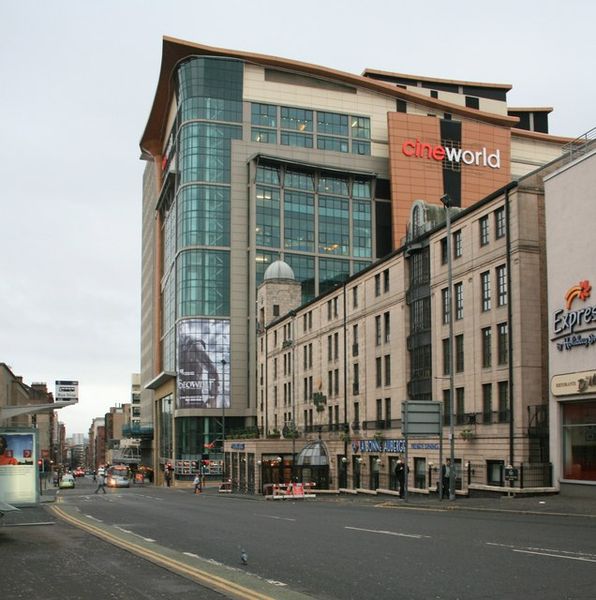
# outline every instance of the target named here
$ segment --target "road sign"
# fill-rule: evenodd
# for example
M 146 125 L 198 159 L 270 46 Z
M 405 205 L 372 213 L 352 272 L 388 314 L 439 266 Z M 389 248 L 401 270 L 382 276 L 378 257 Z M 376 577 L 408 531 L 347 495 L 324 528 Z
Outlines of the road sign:
M 510 467 L 505 467 L 504 470 L 504 476 L 505 480 L 510 481 L 517 481 L 519 478 L 519 472 L 518 468 Z
M 404 401 L 402 404 L 402 431 L 405 436 L 420 436 L 424 437 L 431 436 L 440 436 L 442 427 L 441 424 L 441 418 L 442 406 L 440 402 L 432 401 Z

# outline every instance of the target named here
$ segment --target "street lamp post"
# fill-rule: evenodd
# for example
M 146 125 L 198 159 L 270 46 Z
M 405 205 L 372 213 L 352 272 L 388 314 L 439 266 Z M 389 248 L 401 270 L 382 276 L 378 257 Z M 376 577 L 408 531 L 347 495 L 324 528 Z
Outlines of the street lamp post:
M 227 363 L 225 359 L 221 359 L 222 371 L 222 392 L 221 396 L 222 400 L 222 482 L 225 482 L 226 463 L 225 458 L 225 405 L 226 401 L 225 394 L 225 368 Z
M 446 246 L 448 273 L 447 274 L 447 285 L 449 340 L 448 338 L 449 350 L 449 379 L 450 383 L 449 404 L 450 455 L 449 482 L 449 500 L 455 500 L 455 470 L 454 431 L 454 371 L 453 332 L 452 271 L 452 259 L 451 220 L 450 215 L 451 199 L 449 195 L 445 194 L 440 199 L 444 206 L 446 219 Z

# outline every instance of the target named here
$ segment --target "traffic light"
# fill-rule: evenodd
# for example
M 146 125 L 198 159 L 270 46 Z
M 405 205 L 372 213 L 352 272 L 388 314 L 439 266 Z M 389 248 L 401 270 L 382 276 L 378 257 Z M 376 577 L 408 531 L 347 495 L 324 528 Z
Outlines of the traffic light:
M 38 469 L 39 471 L 43 471 L 44 463 L 43 459 L 38 459 L 37 463 L 38 465 Z

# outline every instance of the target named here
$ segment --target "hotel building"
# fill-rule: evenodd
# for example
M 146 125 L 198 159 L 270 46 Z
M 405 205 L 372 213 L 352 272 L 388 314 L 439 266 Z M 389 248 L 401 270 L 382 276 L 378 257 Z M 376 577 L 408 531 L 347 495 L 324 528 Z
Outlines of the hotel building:
M 362 303 L 350 324 L 362 327 L 363 344 L 376 343 L 372 336 L 378 315 L 383 333 L 385 312 L 390 312 L 392 350 L 375 357 L 374 367 L 361 363 L 359 374 L 371 376 L 380 358 L 383 396 L 379 396 L 374 379 L 361 379 L 358 406 L 361 418 L 354 418 L 355 399 L 332 404 L 331 425 L 368 421 L 394 421 L 404 399 L 436 399 L 444 369 L 434 362 L 445 337 L 439 311 L 444 273 L 440 251 L 439 199 L 447 193 L 451 200 L 454 226 L 460 227 L 454 273 L 463 281 L 464 302 L 481 302 L 474 280 L 480 254 L 494 295 L 513 267 L 505 271 L 502 235 L 480 251 L 476 246 L 479 230 L 469 209 L 488 197 L 485 217 L 491 227 L 502 226 L 509 182 L 558 157 L 567 139 L 548 135 L 548 108 L 509 108 L 506 100 L 510 85 L 433 79 L 367 69 L 361 76 L 277 57 L 209 47 L 164 37 L 161 69 L 154 99 L 141 141 L 142 158 L 147 161 L 143 185 L 141 428 L 152 430 L 156 472 L 171 462 L 179 479 L 188 478 L 202 456 L 209 455 L 213 472 L 223 468 L 222 437 L 273 434 L 291 422 L 302 438 L 291 437 L 292 450 L 316 422 L 297 407 L 298 383 L 286 389 L 285 410 L 272 412 L 274 388 L 262 387 L 258 354 L 268 320 L 259 320 L 257 290 L 267 268 L 281 259 L 295 278 L 289 293 L 297 309 L 335 297 L 339 314 L 328 321 L 314 309 L 312 336 L 331 336 L 333 367 L 313 376 L 313 393 L 341 398 L 347 381 L 353 386 L 354 362 L 335 354 L 335 345 L 356 343 L 331 325 L 352 299 L 337 297 L 348 281 L 358 281 Z M 457 389 L 464 388 L 464 413 L 479 412 L 478 394 L 490 394 L 475 362 L 479 351 L 471 327 L 490 328 L 491 341 L 505 343 L 511 318 L 507 305 L 498 305 L 462 328 L 466 364 Z M 483 407 L 506 405 L 505 384 L 511 379 L 503 373 L 489 376 L 493 399 Z M 536 230 L 520 243 L 519 257 L 539 262 L 541 238 Z M 231 450 L 226 470 L 262 461 L 257 455 L 239 457 Z M 269 299 L 272 319 L 284 317 L 283 303 Z M 265 439 L 277 459 L 285 440 Z M 530 454 L 529 442 L 520 442 L 519 454 Z M 496 419 L 490 430 L 508 429 Z M 425 233 L 423 248 L 413 241 Z M 372 324 L 364 310 L 376 312 Z M 383 291 L 376 297 L 377 275 Z M 544 403 L 544 397 L 522 402 Z

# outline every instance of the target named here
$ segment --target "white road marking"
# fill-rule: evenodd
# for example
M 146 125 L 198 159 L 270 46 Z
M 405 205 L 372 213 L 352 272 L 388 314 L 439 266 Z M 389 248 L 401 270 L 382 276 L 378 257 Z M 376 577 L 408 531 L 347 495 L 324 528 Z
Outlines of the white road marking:
M 201 558 L 196 554 L 195 554 L 188 552 L 183 552 L 184 555 L 189 556 L 195 558 Z
M 376 530 L 346 526 L 345 525 L 345 529 L 349 529 L 352 530 L 365 532 L 403 537 L 418 539 L 426 538 L 430 538 L 430 536 L 423 535 L 419 534 L 408 534 L 402 533 L 383 530 Z
M 297 520 L 293 518 L 287 518 L 271 515 L 269 515 L 255 514 L 255 516 L 272 519 L 289 521 L 294 522 Z
M 143 540 L 147 542 L 155 542 L 155 540 L 153 539 L 144 537 L 129 530 L 127 530 L 121 527 L 114 525 L 115 528 L 121 531 L 134 536 L 138 537 Z
M 276 580 L 266 579 L 265 581 L 270 584 L 280 587 L 285 587 L 288 585 L 284 583 Z
M 589 553 L 548 548 L 534 547 L 521 547 L 510 544 L 503 544 L 486 542 L 486 545 L 498 547 L 507 548 L 513 551 L 534 554 L 539 554 L 547 556 L 552 556 L 577 560 L 582 560 L 590 562 L 596 562 L 596 555 Z
M 103 521 L 99 519 L 87 514 L 87 515 L 84 516 L 89 517 L 87 518 L 91 519 L 97 522 L 103 522 Z
M 580 556 L 568 556 L 543 552 L 532 551 L 528 550 L 513 549 L 513 552 L 530 554 L 551 557 L 561 558 L 565 559 L 582 561 L 587 562 L 596 562 L 596 559 L 593 559 Z

